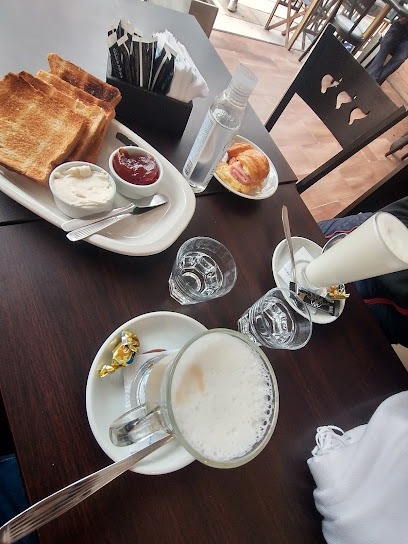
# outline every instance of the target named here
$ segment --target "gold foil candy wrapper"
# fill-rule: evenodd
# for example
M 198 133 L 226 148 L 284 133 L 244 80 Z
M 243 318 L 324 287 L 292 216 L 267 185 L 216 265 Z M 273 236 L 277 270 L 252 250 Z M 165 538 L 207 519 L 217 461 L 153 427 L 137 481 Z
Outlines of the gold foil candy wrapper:
M 328 288 L 327 287 L 327 292 L 328 296 L 333 300 L 336 300 L 347 299 L 350 295 L 346 293 L 345 286 L 344 284 L 341 284 L 337 286 L 332 286 Z
M 140 345 L 140 342 L 137 336 L 130 331 L 126 330 L 124 330 L 121 334 L 121 338 L 122 344 L 129 347 L 129 349 L 135 353 L 138 353 Z
M 98 372 L 99 376 L 103 377 L 114 372 L 119 368 L 123 368 L 132 363 L 139 349 L 140 343 L 138 337 L 129 331 L 122 331 L 121 336 L 121 341 L 115 348 L 112 353 L 113 353 L 112 361 L 110 364 L 104 365 L 102 367 Z

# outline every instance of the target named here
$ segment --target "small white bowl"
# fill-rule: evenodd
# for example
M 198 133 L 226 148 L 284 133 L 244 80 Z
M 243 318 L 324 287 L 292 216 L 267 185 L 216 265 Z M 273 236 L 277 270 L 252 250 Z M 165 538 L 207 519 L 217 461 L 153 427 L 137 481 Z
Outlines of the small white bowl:
M 114 198 L 116 194 L 116 186 L 114 181 L 107 171 L 97 165 L 82 161 L 73 161 L 64 163 L 56 167 L 52 172 L 49 179 L 49 186 L 57 206 L 66 216 L 73 218 L 80 218 L 112 210 Z M 69 169 L 78 166 L 89 166 L 93 172 L 100 172 L 105 174 L 108 176 L 109 186 L 109 193 L 108 198 L 104 203 L 89 205 L 77 205 L 70 202 L 65 199 L 59 194 L 55 187 L 56 173 L 62 173 Z
M 110 172 L 116 183 L 117 191 L 124 196 L 132 199 L 151 196 L 157 193 L 161 184 L 163 177 L 163 168 L 160 160 L 156 154 L 135 146 L 122 146 L 114 151 L 110 156 L 109 163 Z M 154 159 L 159 169 L 159 176 L 157 180 L 151 184 L 147 185 L 139 185 L 133 184 L 125 180 L 117 174 L 113 166 L 113 159 L 120 149 L 127 151 L 130 157 L 150 156 Z

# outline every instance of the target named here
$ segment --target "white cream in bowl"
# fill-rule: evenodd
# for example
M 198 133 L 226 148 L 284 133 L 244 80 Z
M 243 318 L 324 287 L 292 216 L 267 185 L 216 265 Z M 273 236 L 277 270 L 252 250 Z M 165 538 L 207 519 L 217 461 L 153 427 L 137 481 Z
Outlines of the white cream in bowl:
M 96 165 L 84 162 L 76 161 L 77 162 L 65 163 L 57 167 L 52 173 L 50 177 L 50 188 L 53 194 L 56 204 L 61 211 L 70 217 L 77 218 L 110 210 L 113 205 L 113 200 L 116 193 L 116 186 L 111 176 L 103 169 Z

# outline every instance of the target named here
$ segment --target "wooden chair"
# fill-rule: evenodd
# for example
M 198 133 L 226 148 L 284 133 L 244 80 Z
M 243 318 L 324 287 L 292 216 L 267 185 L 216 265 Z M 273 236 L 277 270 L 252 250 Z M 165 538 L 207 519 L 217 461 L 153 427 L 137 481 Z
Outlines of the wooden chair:
M 300 194 L 408 115 L 408 110 L 406 106 L 397 107 L 366 71 L 334 35 L 334 27 L 329 25 L 322 34 L 289 88 L 265 124 L 269 133 L 296 93 L 315 112 L 341 146 L 341 151 L 296 184 Z M 326 90 L 322 88 L 326 84 L 331 84 Z
M 347 42 L 347 46 L 354 56 L 359 51 L 379 28 L 383 22 L 387 10 L 382 11 L 374 16 L 376 0 L 338 0 L 334 8 L 330 10 L 321 10 L 323 15 L 326 13 L 325 21 L 321 16 L 319 23 L 322 32 L 330 23 L 334 26 L 337 36 L 343 43 Z M 318 34 L 298 60 L 303 60 L 315 43 L 318 38 Z M 371 23 L 364 24 L 363 21 L 368 15 Z M 319 3 L 323 6 L 329 0 L 320 0 Z M 310 23 L 305 26 L 304 32 L 307 32 Z
M 287 45 L 292 23 L 298 18 L 304 15 L 311 0 L 277 0 L 274 6 L 264 27 L 267 30 L 271 30 L 285 24 L 285 29 L 281 32 L 285 37 L 285 46 Z M 285 7 L 287 11 L 286 18 L 276 22 L 272 23 L 271 22 L 279 6 Z

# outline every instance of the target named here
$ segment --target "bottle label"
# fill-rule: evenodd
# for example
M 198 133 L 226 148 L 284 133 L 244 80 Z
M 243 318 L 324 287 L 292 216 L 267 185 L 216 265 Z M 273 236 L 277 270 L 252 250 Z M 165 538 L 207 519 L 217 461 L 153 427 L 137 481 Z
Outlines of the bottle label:
M 198 134 L 187 159 L 183 169 L 183 174 L 186 178 L 190 177 L 198 161 L 201 152 L 203 148 L 204 148 L 212 133 L 216 124 L 215 120 L 213 118 L 209 112 L 208 112 L 205 118 Z

